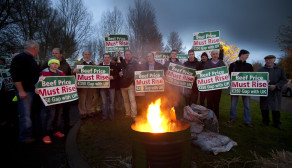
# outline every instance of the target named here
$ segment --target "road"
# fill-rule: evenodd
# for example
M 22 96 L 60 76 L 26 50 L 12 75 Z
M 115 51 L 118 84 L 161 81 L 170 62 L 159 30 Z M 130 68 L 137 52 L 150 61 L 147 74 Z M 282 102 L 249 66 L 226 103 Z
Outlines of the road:
M 282 107 L 281 109 L 286 111 L 290 113 L 292 113 L 292 97 L 284 97 L 283 95 L 282 100 Z M 252 96 L 251 98 L 257 101 L 259 101 L 260 97 L 259 99 L 259 96 Z

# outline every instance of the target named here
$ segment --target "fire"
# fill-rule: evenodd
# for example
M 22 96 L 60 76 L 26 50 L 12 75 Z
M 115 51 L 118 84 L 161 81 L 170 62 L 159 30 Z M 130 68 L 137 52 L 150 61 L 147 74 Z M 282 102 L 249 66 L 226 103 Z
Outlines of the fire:
M 136 122 L 132 126 L 133 129 L 142 132 L 160 133 L 167 132 L 173 132 L 177 124 L 176 121 L 176 117 L 174 108 L 171 109 L 170 112 L 166 113 L 161 111 L 160 109 L 161 103 L 161 99 L 157 99 L 155 102 L 150 104 L 147 111 L 147 119 L 142 117 L 136 118 Z
M 148 121 L 150 124 L 152 128 L 152 132 L 157 133 L 163 132 L 164 130 L 161 124 L 162 124 L 163 118 L 161 115 L 160 107 L 161 105 L 161 99 L 157 99 L 159 100 L 156 100 L 155 104 L 151 103 L 149 106 L 147 116 Z

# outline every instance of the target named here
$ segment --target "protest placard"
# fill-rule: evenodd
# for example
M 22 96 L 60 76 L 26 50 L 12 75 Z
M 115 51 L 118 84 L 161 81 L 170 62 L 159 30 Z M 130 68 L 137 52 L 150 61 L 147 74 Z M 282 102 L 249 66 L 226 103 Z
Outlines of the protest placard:
M 269 75 L 268 72 L 232 72 L 231 75 L 231 85 L 230 94 L 233 95 L 255 96 L 267 96 L 268 94 L 268 84 L 267 80 L 269 79 Z
M 74 65 L 77 61 L 78 63 L 78 60 L 76 59 L 75 59 L 70 58 L 66 59 L 66 61 L 69 65 L 71 69 L 71 70 L 75 68 Z
M 110 86 L 110 80 L 109 78 L 110 74 L 110 70 L 109 66 L 100 66 L 82 65 L 77 65 L 78 73 L 76 73 L 76 80 L 77 88 L 109 88 Z
M 5 60 L 5 64 L 9 66 L 11 65 L 12 59 L 12 55 L 10 54 L 0 54 L 0 58 L 4 58 Z
M 164 52 L 153 52 L 155 61 L 163 65 L 164 65 L 167 60 L 169 59 L 170 55 L 170 53 Z
M 39 93 L 39 95 L 45 106 L 51 106 L 49 105 L 59 104 L 76 100 L 78 99 L 77 89 L 76 88 L 75 81 L 75 77 L 73 76 L 53 76 L 43 77 L 44 76 L 40 77 L 37 86 Z
M 124 52 L 124 51 L 129 49 L 129 45 L 128 36 L 126 35 L 105 35 L 105 52 L 116 52 L 116 50 L 120 50 L 120 51 Z
M 164 90 L 164 81 L 162 78 L 164 75 L 164 71 L 162 70 L 154 70 L 152 71 L 135 71 L 135 88 L 136 92 L 163 92 Z
M 225 66 L 221 67 L 209 69 L 208 69 L 200 71 L 196 71 L 197 77 L 197 82 L 198 90 L 201 91 L 206 91 L 222 89 L 228 88 L 230 84 L 230 79 L 228 71 L 228 68 Z
M 182 64 L 186 62 L 187 60 L 188 62 L 188 55 L 186 54 L 177 54 L 177 58 Z
M 183 66 L 172 63 L 170 63 L 168 69 L 168 70 L 166 74 L 166 82 L 174 85 L 188 88 L 192 88 L 193 82 L 195 77 L 196 71 L 195 69 L 188 68 Z
M 14 85 L 11 75 L 9 71 L 9 69 L 0 69 L 0 76 L 2 79 L 5 87 L 7 91 L 14 90 Z
M 193 45 L 193 49 L 196 51 L 205 51 L 210 50 L 219 49 L 220 45 L 220 41 L 219 37 L 220 33 L 219 31 L 210 31 L 206 32 L 195 32 L 193 35 L 193 41 L 194 39 Z
M 170 56 L 170 53 L 166 52 L 153 52 L 155 61 L 163 65 L 164 65 L 165 62 L 169 60 Z M 188 61 L 188 55 L 186 54 L 177 54 L 177 58 L 182 64 L 187 61 Z

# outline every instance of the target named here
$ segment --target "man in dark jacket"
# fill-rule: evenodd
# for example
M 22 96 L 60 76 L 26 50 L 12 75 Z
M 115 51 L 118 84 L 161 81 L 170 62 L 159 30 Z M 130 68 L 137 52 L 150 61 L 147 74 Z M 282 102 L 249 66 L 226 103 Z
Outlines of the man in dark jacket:
M 164 69 L 163 65 L 155 61 L 154 56 L 154 54 L 152 53 L 148 53 L 147 56 L 147 62 L 142 65 L 143 69 L 142 67 L 142 70 L 164 70 Z
M 229 69 L 230 76 L 231 76 L 231 72 L 253 72 L 253 68 L 252 65 L 246 62 L 249 56 L 249 52 L 246 50 L 240 50 L 238 57 L 240 59 L 230 64 Z M 244 121 L 245 125 L 249 127 L 253 127 L 252 123 L 251 125 L 251 120 L 250 101 L 250 96 L 242 96 L 242 99 L 244 107 Z M 229 120 L 228 122 L 230 123 L 235 122 L 236 115 L 237 113 L 236 109 L 239 96 L 235 95 L 231 95 L 231 106 Z
M 102 88 L 100 89 L 100 93 L 102 100 L 102 120 L 106 120 L 108 118 L 111 120 L 115 119 L 114 118 L 114 113 L 115 109 L 114 106 L 115 94 L 116 80 L 118 76 L 118 71 L 116 66 L 111 62 L 110 61 L 110 55 L 109 53 L 105 53 L 103 56 L 103 63 L 100 63 L 99 66 L 109 66 L 110 70 L 110 78 L 109 76 L 110 82 L 110 88 Z M 109 108 L 109 112 L 108 114 L 108 110 Z
M 121 92 L 120 81 L 120 77 L 119 74 L 115 80 L 115 105 L 116 103 L 115 107 L 116 107 L 115 111 L 119 113 L 121 113 L 121 112 L 123 108 L 123 100 Z M 116 57 L 112 59 L 112 62 L 116 67 L 118 74 L 121 70 L 121 60 L 120 62 L 119 58 Z
M 204 66 L 209 59 L 208 60 L 208 56 L 206 52 L 203 52 L 201 55 L 200 69 L 203 69 Z M 205 106 L 206 92 L 201 92 L 200 90 L 199 94 L 200 92 L 200 105 Z
M 61 48 L 54 48 L 52 51 L 52 55 L 53 57 L 58 59 L 60 61 L 60 65 L 59 69 L 65 73 L 67 77 L 68 76 L 72 74 L 71 69 L 69 65 L 63 57 L 63 51 L 59 49 Z
M 68 76 L 72 75 L 72 73 L 71 69 L 69 65 L 63 57 L 63 51 L 58 48 L 54 48 L 52 51 L 52 56 L 60 61 L 60 65 L 59 69 L 63 72 L 64 72 L 66 76 Z M 70 113 L 70 107 L 72 106 L 72 102 L 68 102 L 63 104 L 63 110 L 64 128 L 66 133 L 70 127 L 71 129 L 72 125 L 70 121 L 70 116 L 69 111 Z
M 207 108 L 213 110 L 216 115 L 219 121 L 219 108 L 221 96 L 222 89 L 217 89 L 219 90 L 214 90 L 206 91 L 207 97 Z M 226 66 L 224 62 L 223 61 L 219 59 L 219 51 L 217 50 L 212 50 L 211 55 L 212 59 L 207 61 L 205 65 L 204 64 L 204 69 L 218 68 L 219 67 Z
M 121 78 L 120 82 L 121 88 L 121 90 L 124 102 L 126 113 L 126 117 L 130 117 L 135 118 L 137 114 L 137 107 L 135 97 L 134 75 L 134 70 L 135 72 L 137 68 L 135 67 L 139 64 L 132 58 L 132 54 L 130 50 L 127 50 L 123 53 L 125 54 L 125 58 L 122 62 L 122 71 L 118 73 Z
M 163 65 L 155 61 L 154 56 L 154 54 L 152 53 L 148 53 L 147 56 L 147 62 L 142 65 L 142 69 L 141 69 L 142 71 L 159 70 L 164 70 L 164 69 Z M 162 92 L 147 92 L 145 96 L 146 98 L 146 103 L 144 104 L 149 104 L 159 98 L 162 98 Z
M 33 57 L 37 56 L 39 51 L 39 47 L 38 43 L 32 40 L 24 42 L 24 52 L 17 55 L 13 58 L 10 71 L 14 84 L 16 88 L 16 95 L 18 99 L 17 104 L 18 102 L 19 124 L 19 142 L 30 143 L 34 141 L 34 138 L 32 138 L 32 123 L 31 119 L 32 107 L 34 97 L 35 85 L 39 78 L 39 74 L 40 70 L 36 62 Z
M 174 107 L 175 109 L 176 115 L 178 118 L 182 118 L 182 113 L 183 113 L 179 107 L 181 105 L 182 93 L 182 87 L 173 85 L 168 83 L 165 83 L 165 97 L 167 98 L 163 99 L 167 101 L 167 108 L 171 108 Z M 172 63 L 180 65 L 182 65 L 182 64 L 177 57 L 177 50 L 172 50 L 171 53 L 169 60 L 166 63 L 165 61 L 164 68 L 166 73 L 168 70 L 169 64 Z
M 262 126 L 267 126 L 269 123 L 269 110 L 272 110 L 272 116 L 274 128 L 275 127 L 279 129 L 282 129 L 280 119 L 281 99 L 282 95 L 281 90 L 282 87 L 287 81 L 285 73 L 283 69 L 274 63 L 276 58 L 274 55 L 269 55 L 264 58 L 266 63 L 264 67 L 261 68 L 257 71 L 262 72 L 268 72 L 269 74 L 268 97 L 260 97 L 260 106 L 262 114 Z
M 183 94 L 185 98 L 186 102 L 186 105 L 197 104 L 198 96 L 198 90 L 196 82 L 196 80 L 194 80 L 193 84 L 192 89 L 187 88 L 183 88 Z M 195 57 L 194 50 L 189 50 L 188 53 L 189 59 L 183 65 L 189 68 L 196 69 L 196 70 L 200 70 L 200 64 Z

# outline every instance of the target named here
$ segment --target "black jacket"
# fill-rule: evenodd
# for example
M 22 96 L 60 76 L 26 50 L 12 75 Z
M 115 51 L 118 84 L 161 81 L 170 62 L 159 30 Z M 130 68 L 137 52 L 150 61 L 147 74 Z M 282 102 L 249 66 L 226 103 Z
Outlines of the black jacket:
M 184 66 L 189 68 L 196 69 L 196 71 L 203 69 L 201 67 L 200 61 L 199 63 L 197 60 L 193 61 L 188 61 L 190 60 L 187 61 L 183 64 Z M 197 91 L 196 77 L 195 80 L 193 83 L 192 89 L 196 89 Z
M 230 64 L 229 69 L 229 73 L 231 76 L 231 72 L 252 72 L 254 71 L 252 65 L 248 63 L 245 61 L 237 60 L 237 61 Z
M 192 61 L 187 60 L 189 61 L 186 61 L 183 65 L 189 68 L 195 69 L 198 70 L 196 71 L 201 70 L 201 66 L 200 62 L 196 61 L 197 60 L 190 62 Z
M 71 71 L 70 65 L 67 63 L 65 59 L 63 59 L 60 61 L 60 65 L 59 69 L 65 73 L 67 77 L 68 76 L 72 74 Z
M 23 89 L 26 91 L 34 91 L 35 89 L 35 84 L 38 82 L 40 69 L 33 57 L 32 55 L 27 52 L 24 52 L 19 54 L 13 58 L 10 71 L 12 78 L 13 82 L 22 82 Z
M 155 61 L 154 68 L 154 70 L 164 70 L 164 66 L 161 64 Z M 149 70 L 149 64 L 147 61 L 144 65 L 143 63 L 140 69 L 139 67 L 139 70 L 144 71 Z
M 212 63 L 212 59 L 211 59 L 207 61 L 203 68 L 204 69 L 208 69 L 215 68 L 225 66 L 226 66 L 224 62 L 223 61 L 219 59 L 216 65 L 215 66 L 214 68 L 214 64 Z
M 127 64 L 124 59 L 122 62 L 121 67 L 123 74 L 122 79 L 121 77 L 120 84 L 121 88 L 126 88 L 131 85 L 134 81 L 134 71 L 138 70 L 137 69 L 137 67 L 138 63 L 132 58 L 131 59 Z
M 179 61 L 180 60 L 176 58 L 176 60 L 175 61 L 171 61 L 171 58 L 169 58 L 169 60 L 165 62 L 166 63 L 162 66 L 164 66 L 164 70 L 167 71 L 170 63 L 179 64 L 177 65 L 181 65 L 183 64 Z
M 112 80 L 110 80 L 110 88 L 116 88 L 118 75 L 118 70 L 116 65 L 110 62 L 110 76 L 113 76 L 114 79 Z M 109 66 L 107 65 L 103 65 L 103 63 L 100 63 L 99 66 Z

